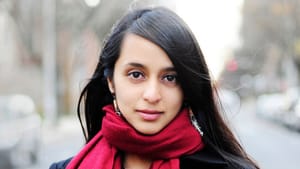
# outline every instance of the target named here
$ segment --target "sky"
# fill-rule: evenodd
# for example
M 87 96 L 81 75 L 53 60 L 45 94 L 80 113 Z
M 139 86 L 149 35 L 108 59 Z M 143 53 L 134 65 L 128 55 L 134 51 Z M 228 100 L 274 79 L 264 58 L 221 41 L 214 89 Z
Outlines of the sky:
M 195 35 L 198 41 L 203 52 L 213 77 L 213 79 L 217 80 L 222 70 L 227 59 L 231 57 L 235 48 L 237 48 L 240 43 L 239 34 L 238 34 L 241 21 L 241 11 L 243 0 L 232 0 L 228 1 L 212 0 L 174 0 L 175 2 L 176 13 L 180 15 L 187 23 L 190 27 Z M 91 7 L 97 6 L 102 0 L 85 0 L 86 4 Z
M 186 22 L 188 24 L 195 35 L 199 43 L 206 60 L 214 79 L 218 79 L 218 78 L 226 60 L 231 57 L 234 49 L 238 47 L 240 43 L 239 34 L 239 30 L 241 22 L 241 12 L 242 8 L 243 0 L 232 0 L 228 1 L 212 0 L 186 0 L 184 1 L 180 0 L 176 0 L 176 10 L 177 14 L 181 16 Z

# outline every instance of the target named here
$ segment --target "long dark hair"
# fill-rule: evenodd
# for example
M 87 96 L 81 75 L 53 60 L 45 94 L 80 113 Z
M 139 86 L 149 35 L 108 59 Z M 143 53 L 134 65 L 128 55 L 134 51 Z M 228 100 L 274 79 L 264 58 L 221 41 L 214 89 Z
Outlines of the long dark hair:
M 173 64 L 178 75 L 178 79 L 184 93 L 185 101 L 190 107 L 194 113 L 204 133 L 203 139 L 207 147 L 209 147 L 214 150 L 226 160 L 232 168 L 259 168 L 248 156 L 234 136 L 222 117 L 217 106 L 217 98 L 215 92 L 204 57 L 196 40 L 186 24 L 173 12 L 165 8 L 157 7 L 158 8 L 141 9 L 130 12 L 126 15 L 113 27 L 112 31 L 104 43 L 96 69 L 92 77 L 83 90 L 80 96 L 78 106 L 78 115 L 87 143 L 93 138 L 101 128 L 102 120 L 103 116 L 102 107 L 113 102 L 111 93 L 109 91 L 106 77 L 112 77 L 115 63 L 119 56 L 121 43 L 125 34 L 132 33 L 138 35 L 147 39 L 159 46 L 166 52 Z M 81 110 L 83 104 L 84 110 Z

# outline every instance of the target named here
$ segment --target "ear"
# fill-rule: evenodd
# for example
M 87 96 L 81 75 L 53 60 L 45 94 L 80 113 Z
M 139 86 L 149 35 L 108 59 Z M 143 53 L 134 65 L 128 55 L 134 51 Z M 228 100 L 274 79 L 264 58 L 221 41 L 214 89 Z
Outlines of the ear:
M 115 93 L 113 80 L 111 78 L 107 77 L 107 81 L 109 89 L 111 93 Z

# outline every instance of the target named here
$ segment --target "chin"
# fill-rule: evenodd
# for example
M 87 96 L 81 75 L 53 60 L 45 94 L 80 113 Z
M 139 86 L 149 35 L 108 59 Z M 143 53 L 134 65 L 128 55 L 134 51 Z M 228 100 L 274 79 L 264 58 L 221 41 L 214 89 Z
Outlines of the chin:
M 153 130 L 145 129 L 139 129 L 141 130 L 136 130 L 140 133 L 146 135 L 154 135 L 160 132 L 162 130 L 160 129 L 151 129 Z

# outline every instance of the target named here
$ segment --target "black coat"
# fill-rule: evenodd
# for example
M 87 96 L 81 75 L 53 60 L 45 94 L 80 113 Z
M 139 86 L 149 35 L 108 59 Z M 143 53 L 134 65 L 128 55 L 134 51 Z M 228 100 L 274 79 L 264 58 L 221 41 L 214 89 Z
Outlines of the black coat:
M 222 157 L 204 148 L 204 149 L 191 155 L 180 157 L 180 169 L 229 169 L 227 164 Z M 73 158 L 69 158 L 69 159 L 54 163 L 50 166 L 50 169 L 65 169 L 67 165 L 71 160 Z

